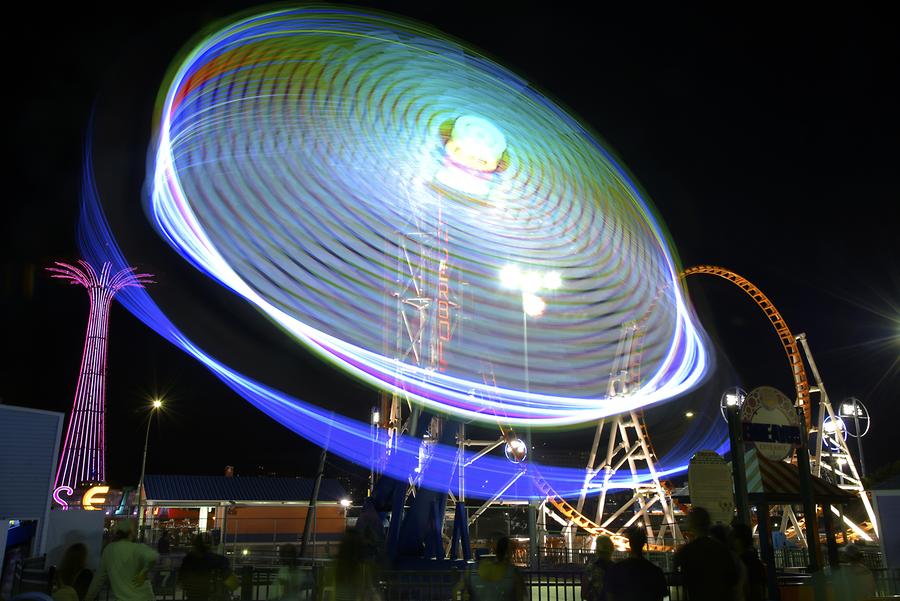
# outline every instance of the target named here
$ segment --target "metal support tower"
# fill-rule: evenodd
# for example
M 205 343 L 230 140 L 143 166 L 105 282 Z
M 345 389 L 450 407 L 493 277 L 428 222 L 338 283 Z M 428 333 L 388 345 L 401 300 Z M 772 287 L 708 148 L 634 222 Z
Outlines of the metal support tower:
M 397 512 L 392 518 L 391 532 L 399 536 L 399 523 L 394 525 L 394 519 L 399 517 L 408 498 L 415 498 L 431 458 L 433 447 L 444 437 L 449 436 L 443 418 L 421 413 L 420 407 L 412 401 L 404 389 L 401 373 L 408 365 L 427 379 L 430 373 L 444 372 L 449 365 L 451 344 L 456 335 L 461 333 L 462 283 L 454 275 L 449 249 L 450 239 L 443 209 L 439 199 L 430 199 L 427 204 L 420 199 L 409 197 L 406 208 L 409 216 L 406 229 L 397 233 L 392 252 L 395 258 L 393 277 L 394 287 L 390 290 L 385 309 L 385 353 L 397 361 L 397 374 L 394 391 L 382 394 L 381 407 L 375 429 L 385 429 L 384 447 L 375 451 L 381 461 L 389 461 L 403 434 L 419 439 L 419 468 L 410 475 L 404 489 L 394 493 L 394 506 Z M 374 481 L 383 468 L 374 467 L 371 474 Z
M 675 518 L 675 508 L 667 488 L 660 482 L 656 467 L 657 459 L 640 412 L 630 411 L 626 413 L 599 420 L 586 467 L 584 485 L 576 507 L 579 514 L 583 512 L 587 491 L 592 488 L 600 490 L 595 522 L 603 528 L 611 528 L 630 508 L 633 512 L 615 532 L 619 534 L 639 520 L 643 521 L 650 545 L 663 545 L 667 533 L 677 545 L 684 539 Z M 637 321 L 622 325 L 615 361 L 609 383 L 608 397 L 626 396 L 640 385 L 640 329 Z M 609 483 L 616 474 L 626 469 L 635 483 L 632 498 L 612 513 L 606 514 L 606 500 Z M 597 463 L 599 445 L 607 422 L 609 422 L 606 454 L 602 463 Z M 638 474 L 643 468 L 651 474 L 651 480 L 638 484 Z M 575 526 L 574 521 L 569 521 L 567 528 L 571 531 Z
M 808 341 L 805 333 L 800 333 L 795 337 L 801 346 L 814 378 L 816 385 L 810 388 L 810 392 L 819 394 L 818 418 L 815 428 L 810 431 L 816 433 L 816 441 L 815 450 L 811 459 L 812 474 L 819 477 L 826 477 L 845 490 L 852 490 L 858 494 L 862 502 L 876 537 L 879 535 L 874 510 L 840 428 L 841 421 L 833 409 L 820 374 L 810 350 Z M 842 516 L 844 523 L 863 539 L 871 540 L 870 536 L 861 528 L 846 516 Z M 827 432 L 824 427 L 826 417 L 835 426 L 835 430 Z M 830 510 L 835 515 L 841 515 L 836 507 L 831 506 Z

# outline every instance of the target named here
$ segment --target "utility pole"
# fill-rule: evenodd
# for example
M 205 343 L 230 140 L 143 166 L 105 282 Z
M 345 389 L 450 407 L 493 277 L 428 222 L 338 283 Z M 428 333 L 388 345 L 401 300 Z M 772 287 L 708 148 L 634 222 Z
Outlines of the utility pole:
M 324 472 L 327 451 L 323 448 L 321 452 L 318 470 L 315 480 L 312 495 L 310 500 L 306 517 L 300 553 L 300 557 L 306 557 L 306 553 L 309 543 L 314 518 L 316 511 L 317 500 L 321 482 Z

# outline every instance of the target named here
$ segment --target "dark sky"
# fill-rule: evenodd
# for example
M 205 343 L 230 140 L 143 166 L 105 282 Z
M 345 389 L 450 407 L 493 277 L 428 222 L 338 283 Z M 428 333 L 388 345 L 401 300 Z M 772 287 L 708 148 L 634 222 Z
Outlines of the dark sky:
M 751 279 L 774 301 L 795 333 L 806 332 L 833 402 L 854 394 L 866 403 L 875 419 L 865 444 L 869 469 L 896 459 L 892 438 L 900 386 L 900 259 L 897 170 L 900 138 L 896 59 L 900 46 L 889 15 L 869 6 L 841 6 L 842 11 L 717 7 L 712 12 L 684 7 L 611 4 L 588 16 L 576 9 L 509 3 L 458 4 L 387 3 L 372 5 L 428 23 L 483 50 L 568 107 L 602 137 L 641 183 L 666 223 L 684 266 L 717 263 Z M 97 107 L 96 167 L 103 195 L 133 209 L 110 217 L 129 234 L 124 246 L 130 259 L 159 275 L 154 297 L 235 366 L 301 397 L 364 417 L 376 394 L 315 361 L 255 313 L 181 263 L 150 229 L 139 205 L 152 110 L 167 65 L 198 29 L 252 3 L 220 2 L 188 9 L 181 3 L 153 3 L 123 13 L 125 5 L 45 9 L 23 5 L 9 19 L 4 55 L 8 109 L 5 131 L 11 156 L 3 233 L 3 361 L 0 365 L 0 396 L 6 403 L 63 411 L 71 407 L 88 304 L 85 292 L 50 280 L 42 270 L 54 259 L 77 259 L 75 232 L 83 144 L 92 107 Z M 117 306 L 112 315 L 108 385 L 110 481 L 125 485 L 138 479 L 146 399 L 165 393 L 169 408 L 151 435 L 150 473 L 218 473 L 227 464 L 248 475 L 258 470 L 312 474 L 316 450 L 238 398 L 220 382 Z M 689 288 L 702 322 L 724 358 L 712 383 L 651 419 L 659 427 L 689 407 L 716 405 L 722 387 L 738 382 L 748 389 L 768 383 L 792 394 L 790 374 L 780 345 L 763 314 L 735 286 L 712 278 L 691 280 Z

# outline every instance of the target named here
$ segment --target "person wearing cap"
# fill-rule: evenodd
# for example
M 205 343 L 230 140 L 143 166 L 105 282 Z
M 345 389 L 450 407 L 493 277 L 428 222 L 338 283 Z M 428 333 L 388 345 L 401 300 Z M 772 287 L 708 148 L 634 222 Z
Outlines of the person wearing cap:
M 155 597 L 151 584 L 146 577 L 148 569 L 154 565 L 159 554 L 149 546 L 134 542 L 136 530 L 134 520 L 121 520 L 115 524 L 113 542 L 109 543 L 103 551 L 98 569 L 89 588 L 84 601 L 95 601 L 100 590 L 108 583 L 114 597 L 119 601 L 154 601 Z
M 586 567 L 582 575 L 581 597 L 582 601 L 606 601 L 605 584 L 605 575 L 612 566 L 613 544 L 610 538 L 606 536 L 599 536 L 596 540 L 595 548 L 596 556 Z

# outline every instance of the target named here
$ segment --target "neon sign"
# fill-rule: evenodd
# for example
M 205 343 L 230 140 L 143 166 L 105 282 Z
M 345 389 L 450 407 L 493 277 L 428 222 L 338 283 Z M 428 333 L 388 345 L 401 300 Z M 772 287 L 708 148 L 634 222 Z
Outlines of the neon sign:
M 66 496 L 71 496 L 74 492 L 72 488 L 68 486 L 63 485 L 55 488 L 52 494 L 53 500 L 57 502 L 62 508 L 62 510 L 66 510 L 69 508 L 69 504 L 65 500 L 61 498 L 60 493 L 65 493 Z
M 100 495 L 106 495 L 109 491 L 109 486 L 101 485 L 90 487 L 85 493 L 82 498 L 82 505 L 83 509 L 93 511 L 100 510 L 97 506 L 106 503 L 106 497 Z

